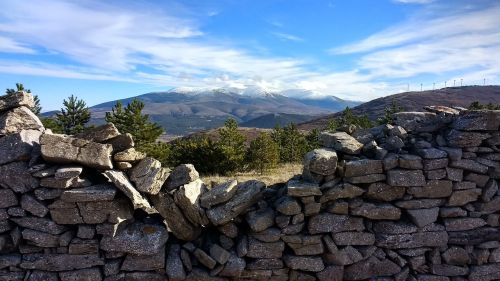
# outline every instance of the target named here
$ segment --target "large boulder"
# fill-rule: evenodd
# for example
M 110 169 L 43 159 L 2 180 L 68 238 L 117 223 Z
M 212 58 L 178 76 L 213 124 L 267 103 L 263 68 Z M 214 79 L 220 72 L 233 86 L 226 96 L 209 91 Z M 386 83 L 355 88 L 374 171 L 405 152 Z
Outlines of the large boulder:
M 108 144 L 101 144 L 81 139 L 55 134 L 43 134 L 40 138 L 41 150 L 42 156 L 46 161 L 60 163 L 78 163 L 88 167 L 103 170 L 113 169 L 113 165 L 111 159 L 112 146 Z
M 328 148 L 333 148 L 334 150 L 342 152 L 348 154 L 359 154 L 363 148 L 363 144 L 357 141 L 355 138 L 344 132 L 338 132 L 334 133 L 326 132 L 322 132 L 319 137 L 320 141 L 322 145 Z
M 0 96 L 0 112 L 1 112 L 14 108 L 22 106 L 25 106 L 30 108 L 34 106 L 34 100 L 32 95 L 26 92 L 22 91 L 19 91 L 12 94 L 8 94 L 6 95 Z
M 108 123 L 103 125 L 99 126 L 78 134 L 74 137 L 100 143 L 107 141 L 120 135 L 120 133 L 113 123 Z
M 443 127 L 450 121 L 449 118 L 444 119 L 439 115 L 429 112 L 400 112 L 393 115 L 394 120 L 394 124 L 403 127 L 406 131 L 425 132 L 432 132 L 437 130 Z
M 7 135 L 11 134 L 16 133 L 22 130 L 34 130 L 43 131 L 44 127 L 39 118 L 28 108 L 23 106 L 0 114 L 0 135 Z

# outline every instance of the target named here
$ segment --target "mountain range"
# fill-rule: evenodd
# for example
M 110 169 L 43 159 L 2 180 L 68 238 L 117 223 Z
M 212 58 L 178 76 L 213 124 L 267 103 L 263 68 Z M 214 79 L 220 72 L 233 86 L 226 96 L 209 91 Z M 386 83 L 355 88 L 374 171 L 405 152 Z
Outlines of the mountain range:
M 277 125 L 285 125 L 291 122 L 298 123 L 307 121 L 328 114 L 342 110 L 347 106 L 351 107 L 360 104 L 360 102 L 342 100 L 336 97 L 309 98 L 313 93 L 301 90 L 294 90 L 294 97 L 286 96 L 287 92 L 275 92 L 269 91 L 254 87 L 245 89 L 225 88 L 209 89 L 177 88 L 164 92 L 154 92 L 119 100 L 125 105 L 135 98 L 145 103 L 144 113 L 149 114 L 152 120 L 162 125 L 169 135 L 185 135 L 195 132 L 220 127 L 230 117 L 236 119 L 242 126 L 266 128 L 271 128 Z M 109 112 L 118 100 L 114 100 L 90 107 L 92 114 L 92 123 L 102 123 L 106 112 Z

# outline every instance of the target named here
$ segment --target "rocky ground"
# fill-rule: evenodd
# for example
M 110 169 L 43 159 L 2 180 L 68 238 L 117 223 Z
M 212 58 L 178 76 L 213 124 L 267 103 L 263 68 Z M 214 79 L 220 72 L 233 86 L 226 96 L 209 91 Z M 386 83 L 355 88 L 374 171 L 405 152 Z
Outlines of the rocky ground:
M 111 123 L 89 132 L 74 136 L 57 135 L 45 130 L 37 117 L 28 108 L 34 104 L 30 94 L 20 92 L 0 98 L 0 280 L 58 280 L 67 281 L 90 280 L 403 280 L 500 280 L 500 196 L 497 181 L 500 176 L 500 111 L 469 111 L 440 107 L 428 107 L 426 112 L 407 112 L 395 114 L 395 123 L 366 130 L 346 127 L 343 132 L 321 134 L 322 148 L 310 152 L 305 156 L 303 174 L 284 183 L 267 187 L 263 182 L 252 180 L 241 182 L 233 180 L 211 187 L 205 185 L 192 165 L 181 165 L 172 170 L 161 167 L 159 162 L 135 150 L 132 136 L 118 132 Z

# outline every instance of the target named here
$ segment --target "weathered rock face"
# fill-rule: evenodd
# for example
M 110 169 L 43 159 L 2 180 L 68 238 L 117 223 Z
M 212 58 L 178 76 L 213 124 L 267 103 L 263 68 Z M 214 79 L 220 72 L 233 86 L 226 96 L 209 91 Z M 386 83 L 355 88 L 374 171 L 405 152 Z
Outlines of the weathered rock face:
M 25 110 L 31 96 L 22 94 L 0 98 L 0 116 L 10 116 L 7 134 L 0 133 L 0 268 L 0 280 L 109 280 L 355 280 L 500 280 L 500 195 L 497 181 L 500 177 L 500 137 L 497 111 L 462 112 L 444 107 L 428 107 L 432 113 L 398 113 L 397 122 L 401 126 L 383 125 L 353 133 L 354 139 L 346 133 L 323 133 L 323 143 L 329 147 L 312 151 L 304 158 L 304 173 L 284 183 L 268 187 L 258 181 L 238 182 L 234 180 L 210 187 L 204 184 L 193 166 L 188 164 L 177 167 L 170 173 L 155 160 L 133 149 L 133 139 L 120 133 L 110 123 L 76 137 L 43 134 L 41 153 L 38 143 L 43 130 L 36 127 L 37 119 Z M 20 122 L 11 116 L 25 116 L 33 119 Z
M 111 155 L 112 149 L 111 145 L 95 143 L 90 141 L 69 137 L 62 135 L 53 135 L 45 134 L 40 137 L 41 153 L 46 161 L 60 163 L 78 163 L 92 168 L 101 169 L 112 169 L 113 165 L 111 159 Z
M 2 112 L 6 111 L 10 109 L 14 109 L 23 106 L 30 108 L 34 106 L 34 100 L 32 95 L 28 93 L 21 91 L 22 92 L 18 92 L 11 94 L 0 96 L 0 112 Z
M 21 130 L 33 130 L 44 131 L 44 126 L 38 118 L 29 108 L 25 107 L 20 107 L 0 114 L 0 135 L 7 135 L 19 132 Z

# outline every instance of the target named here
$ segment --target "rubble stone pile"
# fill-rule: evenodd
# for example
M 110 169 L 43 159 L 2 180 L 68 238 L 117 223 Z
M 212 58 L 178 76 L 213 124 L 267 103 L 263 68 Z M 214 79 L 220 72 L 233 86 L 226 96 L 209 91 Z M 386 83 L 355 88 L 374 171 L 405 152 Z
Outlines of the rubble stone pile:
M 324 148 L 313 150 L 305 156 L 303 173 L 284 184 L 266 187 L 264 183 L 254 180 L 243 182 L 231 181 L 210 187 L 203 182 L 191 164 L 181 165 L 172 170 L 162 167 L 160 162 L 135 150 L 132 135 L 119 133 L 113 124 L 107 124 L 74 136 L 52 134 L 29 109 L 33 104 L 33 97 L 23 91 L 0 97 L 0 280 L 55 281 L 114 280 L 201 280 L 419 280 L 423 281 L 460 280 L 500 280 L 500 194 L 497 181 L 500 177 L 500 111 L 471 111 L 441 107 L 428 107 L 426 112 L 406 112 L 394 114 L 394 125 L 384 125 L 369 129 L 345 128 L 345 132 L 324 132 L 319 136 Z

